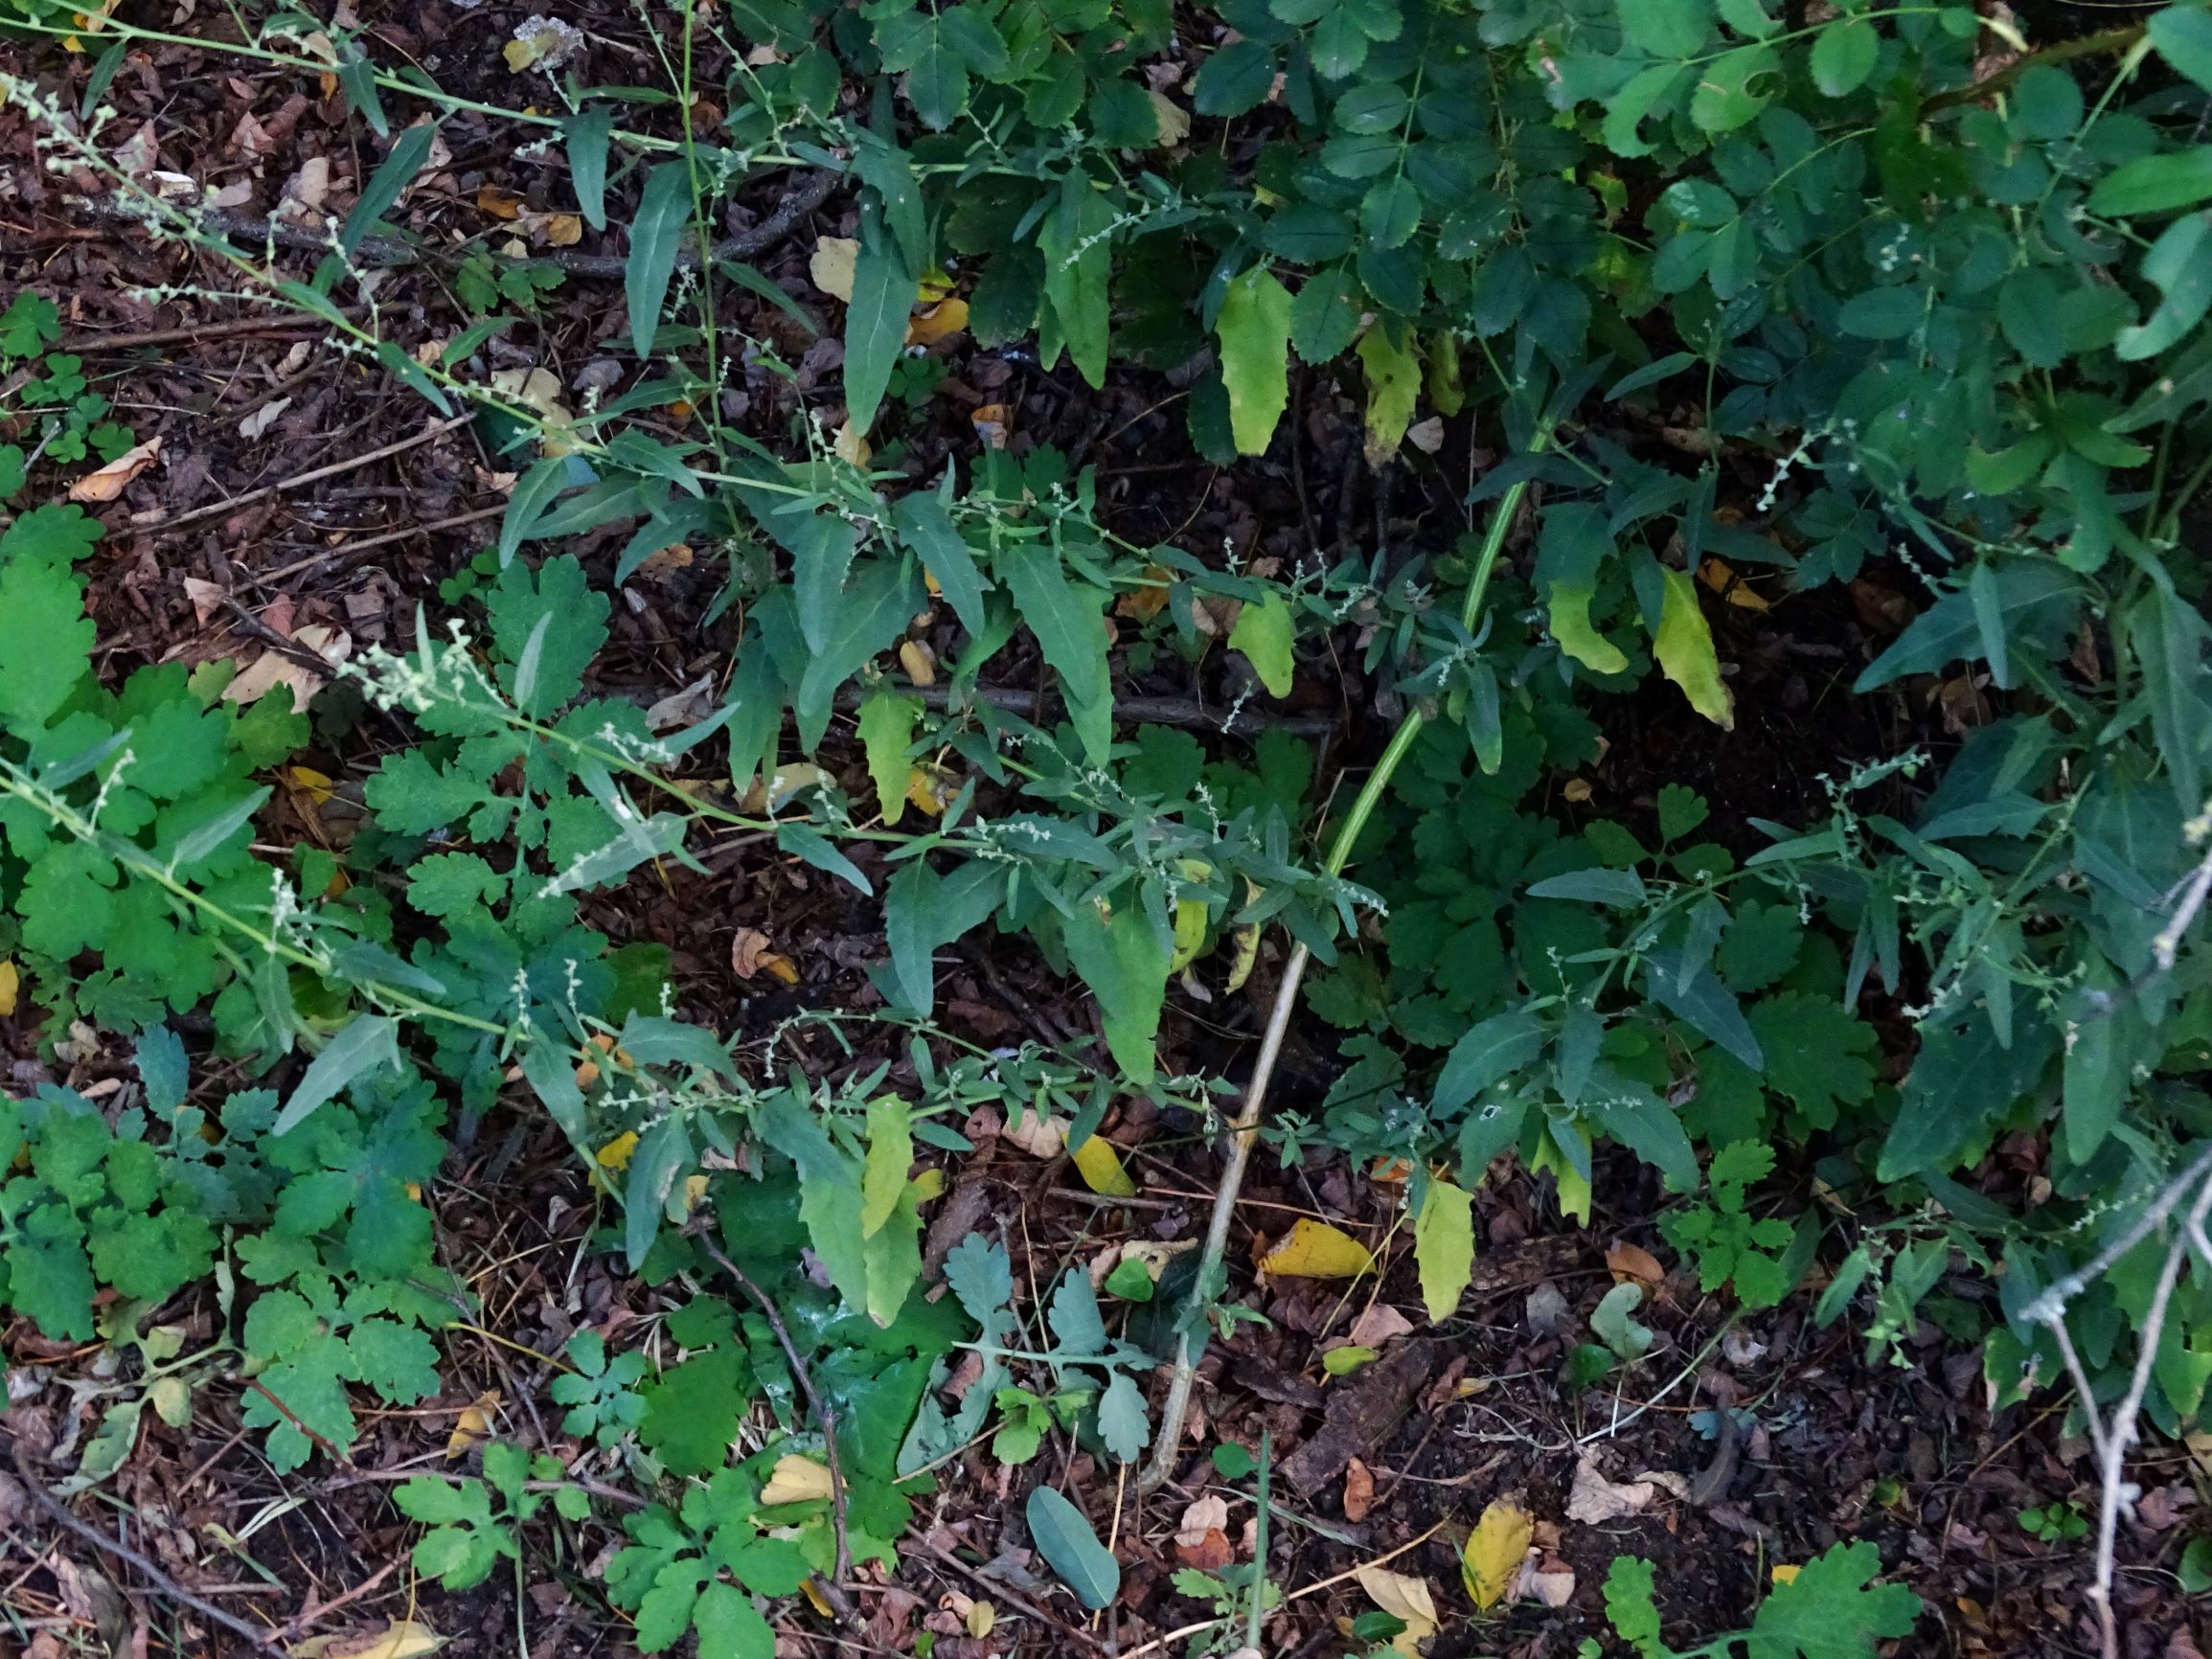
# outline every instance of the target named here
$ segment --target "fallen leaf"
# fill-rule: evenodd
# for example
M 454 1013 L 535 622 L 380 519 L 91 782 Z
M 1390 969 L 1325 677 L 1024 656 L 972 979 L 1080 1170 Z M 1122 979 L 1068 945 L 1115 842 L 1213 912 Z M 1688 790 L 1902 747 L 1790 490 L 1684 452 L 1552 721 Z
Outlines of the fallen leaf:
M 1779 1585 L 1794 1583 L 1802 1568 L 1796 1564 L 1777 1564 L 1771 1568 L 1770 1578 L 1773 1583 Z
M 988 1637 L 995 1623 L 995 1608 L 989 1600 L 979 1600 L 970 1603 L 964 1615 L 963 1623 L 968 1634 L 975 1640 L 980 1641 Z
M 925 643 L 910 639 L 900 642 L 897 652 L 901 667 L 915 685 L 923 687 L 933 686 L 936 680 L 936 667 L 933 655 Z
M 1565 1511 L 1568 1519 L 1586 1524 L 1597 1524 L 1641 1513 L 1648 1510 L 1659 1495 L 1660 1487 L 1646 1478 L 1624 1484 L 1611 1482 L 1600 1472 L 1593 1460 L 1585 1455 L 1578 1464 Z
M 516 28 L 512 38 L 502 49 L 502 57 L 510 72 L 519 74 L 535 67 L 550 73 L 585 47 L 585 35 L 571 23 L 536 14 Z
M 1094 1193 L 1112 1197 L 1128 1197 L 1137 1194 L 1137 1186 L 1127 1172 L 1114 1147 L 1102 1136 L 1094 1132 L 1071 1155 L 1072 1162 L 1087 1187 Z
M 957 298 L 946 298 L 924 310 L 918 310 L 909 319 L 906 342 L 907 346 L 926 346 L 934 344 L 967 328 L 969 319 L 969 307 L 967 301 Z
M 1003 403 L 986 403 L 973 408 L 969 417 L 971 423 L 990 448 L 1004 449 L 1011 438 L 1013 420 L 1011 405 Z
M 16 1011 L 20 989 L 20 971 L 11 960 L 0 959 L 0 1017 L 11 1017 Z
M 848 420 L 840 425 L 833 437 L 832 450 L 841 460 L 857 468 L 866 468 L 873 457 L 873 450 L 863 432 L 857 431 Z
M 1700 582 L 1717 594 L 1729 605 L 1756 612 L 1766 612 L 1771 609 L 1770 602 L 1755 591 L 1728 565 L 1718 557 L 1708 557 L 1699 565 L 1698 574 Z
M 537 225 L 546 245 L 558 248 L 574 246 L 581 242 L 583 229 L 582 219 L 578 216 L 566 214 L 552 214 L 543 216 Z
M 948 770 L 932 762 L 919 761 L 910 766 L 904 800 L 931 817 L 942 816 L 958 794 L 956 776 Z
M 1372 1511 L 1375 1498 L 1375 1483 L 1372 1471 L 1358 1458 L 1354 1458 L 1347 1464 L 1342 1499 L 1342 1509 L 1346 1520 L 1356 1525 L 1363 1522 Z
M 71 485 L 67 492 L 69 501 L 101 505 L 116 500 L 126 486 L 148 469 L 158 456 L 162 445 L 162 438 L 156 437 L 132 447 L 117 458 Z
M 1121 595 L 1114 604 L 1115 614 L 1143 623 L 1157 615 L 1168 602 L 1170 587 L 1176 578 L 1164 567 L 1153 563 L 1145 569 L 1140 585 Z
M 523 211 L 522 198 L 495 185 L 488 183 L 480 187 L 476 198 L 476 204 L 480 210 L 502 220 L 516 220 Z
M 1533 1537 L 1533 1523 L 1528 1512 L 1509 1498 L 1493 1501 L 1485 1510 L 1462 1553 L 1462 1576 L 1468 1593 L 1480 1610 L 1498 1604 L 1516 1582 Z
M 1259 1264 L 1261 1271 L 1273 1276 L 1326 1279 L 1352 1278 L 1371 1270 L 1375 1262 L 1371 1252 L 1356 1239 L 1332 1225 L 1302 1217 L 1295 1222 L 1289 1234 L 1266 1254 Z
M 389 1622 L 381 1630 L 313 1637 L 290 1646 L 287 1650 L 296 1659 L 421 1659 L 444 1647 L 448 1639 L 430 1626 L 414 1620 Z
M 601 1148 L 595 1155 L 597 1163 L 605 1170 L 619 1171 L 626 1170 L 639 1142 L 639 1136 L 635 1130 L 626 1130 Z
M 1418 1659 L 1419 1645 L 1436 1632 L 1439 1625 L 1432 1595 L 1425 1580 L 1376 1567 L 1363 1567 L 1357 1570 L 1357 1580 L 1378 1607 L 1402 1621 L 1405 1626 L 1391 1642 L 1392 1648 L 1411 1659 Z
M 787 986 L 796 985 L 801 977 L 794 966 L 771 948 L 772 942 L 766 934 L 756 928 L 740 927 L 733 940 L 731 955 L 732 969 L 741 980 L 750 980 L 757 974 L 764 973 Z
M 1606 1262 L 1616 1283 L 1636 1282 L 1654 1293 L 1662 1286 L 1665 1277 L 1665 1269 L 1651 1253 L 1631 1243 L 1617 1240 L 1607 1252 Z
M 302 712 L 352 652 L 352 638 L 344 630 L 323 625 L 307 625 L 291 635 L 292 644 L 329 663 L 331 673 L 320 673 L 284 651 L 268 649 L 233 678 L 222 693 L 222 700 L 242 706 L 253 704 L 281 685 L 290 688 L 295 712 Z
M 499 1390 L 488 1390 L 481 1394 L 460 1413 L 448 1439 L 445 1456 L 449 1460 L 460 1457 L 491 1437 L 493 1419 L 503 1401 Z
M 1394 1338 L 1411 1333 L 1415 1327 L 1392 1306 L 1378 1303 L 1362 1311 L 1350 1328 L 1348 1334 L 1354 1344 L 1379 1349 Z
M 1445 438 L 1445 425 L 1442 417 L 1431 416 L 1408 426 L 1405 437 L 1421 453 L 1431 455 L 1438 453 L 1443 445 Z
M 834 781 L 827 771 L 811 762 L 795 761 L 776 764 L 765 779 L 757 779 L 740 803 L 741 810 L 749 815 L 777 812 L 797 794 L 807 789 L 832 784 Z
M 1324 1372 L 1333 1378 L 1352 1375 L 1380 1357 L 1380 1351 L 1374 1348 L 1345 1344 L 1327 1350 L 1321 1357 Z
M 1064 1148 L 1068 1120 L 1059 1117 L 1040 1117 L 1033 1110 L 1024 1108 L 1001 1132 L 1001 1137 L 1031 1155 L 1040 1158 L 1057 1157 Z
M 1189 138 L 1192 124 L 1190 114 L 1155 88 L 1149 93 L 1159 127 L 1159 143 L 1160 148 L 1174 148 Z
M 850 305 L 854 287 L 855 264 L 859 244 L 855 239 L 826 237 L 818 239 L 810 261 L 810 276 L 815 286 L 824 293 Z
M 1528 1562 L 1516 1587 L 1513 1599 L 1516 1601 L 1534 1601 L 1556 1610 L 1566 1606 L 1573 1597 L 1577 1580 L 1573 1568 L 1554 1557 Z
M 794 1454 L 781 1457 L 774 1466 L 770 1478 L 761 1490 L 760 1501 L 764 1507 L 806 1501 L 831 1499 L 833 1489 L 830 1469 L 824 1464 L 804 1456 Z
M 1225 1532 L 1229 1519 L 1228 1502 L 1220 1494 L 1208 1494 L 1198 1498 L 1186 1507 L 1179 1521 L 1175 1540 L 1178 1546 L 1195 1546 L 1201 1542 L 1208 1532 Z
M 540 452 L 548 458 L 569 454 L 575 447 L 573 436 L 574 415 L 560 398 L 561 384 L 558 375 L 544 367 L 495 371 L 490 377 L 492 391 L 539 415 L 545 422 L 539 438 Z

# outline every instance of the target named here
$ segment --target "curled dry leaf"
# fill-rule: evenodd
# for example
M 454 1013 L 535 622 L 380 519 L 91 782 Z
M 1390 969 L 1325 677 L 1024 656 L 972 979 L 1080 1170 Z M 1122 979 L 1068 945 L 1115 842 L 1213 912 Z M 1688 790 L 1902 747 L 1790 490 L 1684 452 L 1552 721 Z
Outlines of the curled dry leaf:
M 1659 1495 L 1660 1486 L 1647 1476 L 1625 1483 L 1613 1483 L 1600 1472 L 1593 1459 L 1585 1455 L 1578 1464 L 1566 1509 L 1567 1519 L 1586 1524 L 1597 1524 L 1646 1512 Z
M 1419 1645 L 1436 1632 L 1439 1623 L 1431 1592 L 1425 1579 L 1394 1573 L 1380 1567 L 1364 1567 L 1357 1570 L 1357 1582 L 1377 1606 L 1402 1621 L 1405 1626 L 1392 1641 L 1393 1648 L 1411 1659 L 1418 1659 Z
M 1346 1520 L 1356 1525 L 1363 1522 L 1372 1511 L 1375 1499 L 1375 1483 L 1373 1473 L 1361 1460 L 1353 1457 L 1347 1465 L 1342 1498 L 1343 1511 Z
M 780 1458 L 774 1466 L 769 1481 L 761 1489 L 760 1501 L 764 1507 L 832 1498 L 833 1489 L 831 1474 L 826 1465 L 810 1458 L 794 1454 Z
M 1379 1303 L 1363 1310 L 1351 1327 L 1348 1335 L 1354 1345 L 1379 1349 L 1394 1338 L 1411 1333 L 1415 1327 L 1392 1306 Z
M 1616 1284 L 1635 1281 L 1654 1295 L 1664 1283 L 1665 1271 L 1661 1263 L 1649 1252 L 1630 1242 L 1616 1241 L 1607 1252 L 1606 1261 Z
M 1177 1546 L 1197 1547 L 1210 1531 L 1225 1534 L 1229 1519 L 1227 1500 L 1218 1494 L 1206 1494 L 1187 1506 L 1180 1518 L 1175 1539 Z
M 732 969 L 741 980 L 749 980 L 763 973 L 786 985 L 796 985 L 799 978 L 798 971 L 787 959 L 773 950 L 770 939 L 764 931 L 749 927 L 740 927 L 734 936 L 731 956 Z
M 1023 1108 L 1000 1132 L 1000 1137 L 1033 1156 L 1046 1159 L 1058 1156 L 1064 1148 L 1068 1120 L 1059 1117 L 1040 1117 L 1031 1109 Z
M 254 703 L 279 686 L 288 687 L 293 696 L 295 712 L 304 712 L 314 695 L 327 684 L 331 673 L 320 673 L 286 653 L 270 648 L 230 681 L 222 694 L 223 700 L 243 706 Z M 292 644 L 327 661 L 332 671 L 351 655 L 352 639 L 344 630 L 316 623 L 303 626 L 291 635 Z
M 1555 1557 L 1547 1555 L 1539 1558 L 1532 1558 L 1526 1565 L 1513 1595 L 1514 1601 L 1534 1601 L 1553 1609 L 1564 1607 L 1572 1599 L 1576 1586 L 1576 1574 L 1571 1566 Z
M 69 500 L 80 503 L 100 504 L 115 501 L 126 486 L 148 468 L 161 452 L 162 439 L 155 437 L 132 447 L 117 458 L 71 485 L 67 492 Z

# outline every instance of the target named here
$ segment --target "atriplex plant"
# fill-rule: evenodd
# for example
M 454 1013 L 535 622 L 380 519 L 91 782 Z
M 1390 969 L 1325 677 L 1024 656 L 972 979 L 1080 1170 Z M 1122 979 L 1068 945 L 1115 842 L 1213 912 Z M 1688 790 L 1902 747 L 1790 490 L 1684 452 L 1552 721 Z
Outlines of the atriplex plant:
M 1289 936 L 1269 1027 L 1278 1041 L 1310 955 L 1349 1068 L 1322 1104 L 1268 1125 L 1281 1142 L 1405 1159 L 1425 1295 L 1448 1317 L 1472 1253 L 1470 1194 L 1509 1152 L 1586 1219 L 1602 1141 L 1625 1147 L 1685 1198 L 1666 1234 L 1748 1306 L 1787 1295 L 1824 1243 L 1754 1191 L 1781 1165 L 1899 1222 L 1849 1240 L 1820 1315 L 1871 1289 L 1886 1341 L 1960 1262 L 2002 1268 L 1986 1364 L 2000 1402 L 2058 1377 L 2064 1356 L 2038 1295 L 2118 1236 L 2207 1128 L 2212 988 L 2183 898 L 2203 898 L 2212 725 L 2195 514 L 2211 466 L 2211 10 L 2171 4 L 2126 31 L 2038 51 L 1966 6 L 1847 6 L 1800 24 L 1748 0 L 1242 0 L 1194 15 L 1195 48 L 1155 3 L 755 4 L 669 16 L 667 108 L 539 67 L 562 112 L 498 110 L 376 66 L 368 41 L 284 11 L 227 51 L 336 80 L 384 148 L 308 283 L 226 256 L 449 415 L 474 405 L 519 469 L 476 621 L 354 670 L 422 739 L 375 768 L 364 837 L 276 871 L 248 852 L 267 769 L 303 740 L 296 717 L 224 708 L 219 675 L 147 669 L 112 694 L 90 674 L 82 519 L 42 508 L 0 541 L 0 887 L 41 1005 L 134 1032 L 208 1000 L 220 1047 L 258 1065 L 314 1055 L 281 1108 L 222 1147 L 321 1170 L 435 1168 L 439 1105 L 414 1066 L 481 1112 L 515 1067 L 582 1156 L 619 1166 L 630 1263 L 713 1274 L 688 1237 L 700 1172 L 757 1157 L 845 1304 L 867 1318 L 910 1420 L 952 1335 L 912 1307 L 926 1145 L 959 1148 L 943 1118 L 985 1089 L 1063 1104 L 1080 1146 L 1123 1093 L 1217 1094 L 1159 1073 L 1160 1020 L 1178 983 L 1241 988 L 1270 923 Z M 965 284 L 968 329 L 1101 384 L 1114 361 L 1190 369 L 1189 435 L 1209 458 L 1296 457 L 1290 384 L 1355 386 L 1368 463 L 1394 468 L 1417 415 L 1474 415 L 1508 449 L 1465 493 L 1470 537 L 1415 567 L 1309 555 L 1273 570 L 1117 535 L 1082 457 L 986 447 L 920 475 L 912 400 L 888 398 L 915 316 Z M 917 1061 L 921 1096 L 787 1080 L 671 1011 L 659 961 L 581 925 L 576 896 L 685 852 L 701 825 L 743 831 L 883 904 L 882 997 L 903 1022 L 930 1017 L 936 953 L 991 921 L 1077 974 L 1097 999 L 1111 1074 L 1087 1090 L 1045 1055 Z M 1930 599 L 1853 687 L 1951 685 L 1981 715 L 1938 777 L 1919 747 L 1839 761 L 1815 823 L 1750 821 L 1680 787 L 1569 834 L 1539 786 L 1596 761 L 1607 712 L 1654 668 L 1719 731 L 1738 713 L 1704 603 L 1748 570 L 1792 591 L 1906 570 Z M 492 389 L 483 322 L 422 357 L 340 306 L 376 258 L 432 258 L 399 224 L 445 124 L 532 128 L 593 231 L 620 223 L 630 383 L 574 417 Z M 840 404 L 756 432 L 725 413 L 740 306 L 785 296 L 713 227 L 764 169 L 786 174 L 787 230 L 839 179 L 857 193 Z M 1235 708 L 1284 695 L 1347 618 L 1398 732 L 1346 814 L 1309 844 L 1310 756 L 1279 739 L 1247 767 L 1116 710 L 1131 664 L 1240 657 Z M 559 540 L 620 525 L 615 585 L 672 544 L 711 549 L 725 585 L 708 623 L 735 666 L 716 711 L 673 732 L 584 689 L 609 604 Z M 6 1189 L 12 1299 L 63 1330 L 89 1302 L 108 1235 L 194 1148 L 127 1119 L 95 1186 L 74 1152 L 83 1102 L 59 1092 L 25 1117 L 35 1184 Z M 344 1382 L 411 1387 L 414 1328 L 331 1251 L 331 1195 L 248 1313 L 249 1345 L 315 1403 L 274 1426 L 285 1457 L 344 1438 Z M 2085 1390 L 2103 1385 L 2128 1328 L 2155 1339 L 2141 1403 L 2167 1428 L 2196 1420 L 2212 1369 L 2212 1288 L 2147 1239 L 2074 1302 Z M 1125 1354 L 1058 1330 L 1056 1393 L 1015 1399 L 1016 1438 L 1079 1420 L 1117 1458 L 1143 1449 Z M 117 21 L 76 119 L 43 91 L 10 81 L 52 146 L 97 169 L 102 93 L 129 44 L 172 37 Z M 1261 1061 L 1202 1268 L 1169 1324 L 1186 1387 L 1268 1073 Z M 478 254 L 471 294 L 525 307 L 537 276 Z M 868 784 L 851 794 L 816 763 L 849 711 Z M 2018 1136 L 2041 1166 L 2019 1202 L 1979 1165 Z M 216 246 L 200 215 L 125 193 L 154 232 Z M 869 1451 L 895 1534 L 904 1420 Z M 0 349 L 26 359 L 54 333 L 18 299 Z M 1008 707 L 1005 664 L 1035 659 L 1058 694 Z M 45 461 L 98 412 L 55 394 Z M 995 1362 L 997 1301 L 959 1291 Z M 654 1574 L 694 1572 L 673 1519 Z M 187 1276 L 213 1247 L 194 1234 L 169 1244 Z M 1172 1400 L 1153 1472 L 1183 1452 Z

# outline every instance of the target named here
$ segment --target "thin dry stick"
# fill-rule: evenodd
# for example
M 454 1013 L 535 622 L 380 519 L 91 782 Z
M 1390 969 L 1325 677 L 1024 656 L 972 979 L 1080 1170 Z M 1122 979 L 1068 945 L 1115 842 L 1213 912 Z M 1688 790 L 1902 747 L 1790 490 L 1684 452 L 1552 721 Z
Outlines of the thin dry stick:
M 831 1579 L 820 1585 L 824 1598 L 840 1620 L 850 1622 L 856 1612 L 843 1586 L 851 1572 L 852 1560 L 847 1527 L 847 1497 L 836 1444 L 835 1413 L 816 1389 L 809 1369 L 771 1298 L 702 1233 L 696 1237 L 707 1256 L 741 1285 L 763 1311 L 787 1356 L 794 1375 L 821 1429 L 832 1492 L 832 1514 L 835 1543 L 834 1572 Z
M 1230 1153 L 1220 1183 L 1193 1294 L 1203 1298 L 1220 1276 L 1238 1195 L 1256 1140 L 1265 1102 L 1311 953 L 1299 943 L 1288 959 L 1275 997 L 1243 1108 L 1233 1124 Z M 1179 1337 L 1174 1366 L 1152 1455 L 1140 1479 L 1140 1491 L 1151 1492 L 1174 1475 L 1202 1340 L 1188 1328 Z M 1395 771 L 1420 733 L 1425 718 L 1417 703 L 1411 707 L 1354 803 L 1327 855 L 1323 871 L 1332 877 L 1339 875 Z M 1484 542 L 1459 620 L 1471 635 L 1479 619 L 1488 585 L 1527 485 L 1521 480 L 1505 490 Z M 1539 451 L 1548 443 L 1548 430 L 1539 429 L 1531 447 Z
M 336 462 L 164 521 L 155 529 L 170 532 L 284 492 L 380 461 L 426 443 L 474 420 L 473 411 L 436 423 L 419 434 L 367 453 Z
M 133 1566 L 162 1594 L 262 1648 L 274 1646 L 273 1631 L 239 1619 L 181 1586 L 149 1558 L 120 1540 L 74 1516 L 47 1489 L 43 1481 L 28 1466 L 20 1439 L 11 1446 L 14 1467 L 34 1504 L 54 1522 L 95 1548 Z
M 330 326 L 323 317 L 302 314 L 283 314 L 269 317 L 235 319 L 173 328 L 129 332 L 89 333 L 72 338 L 57 349 L 80 356 L 100 353 L 254 334 L 307 330 L 325 330 Z M 351 319 L 361 316 L 363 307 L 344 307 L 341 313 Z

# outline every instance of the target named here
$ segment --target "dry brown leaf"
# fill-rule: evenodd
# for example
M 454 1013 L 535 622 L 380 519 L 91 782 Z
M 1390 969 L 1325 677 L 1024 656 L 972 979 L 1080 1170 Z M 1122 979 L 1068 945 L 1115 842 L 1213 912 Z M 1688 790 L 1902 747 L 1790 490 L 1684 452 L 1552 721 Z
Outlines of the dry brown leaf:
M 1547 1556 L 1539 1559 L 1532 1559 L 1525 1567 L 1513 1595 L 1514 1601 L 1534 1601 L 1553 1609 L 1563 1608 L 1571 1600 L 1576 1587 L 1576 1574 L 1571 1566 L 1556 1557 Z
M 1163 566 L 1152 564 L 1145 569 L 1142 584 L 1121 595 L 1114 604 L 1114 613 L 1141 623 L 1149 621 L 1168 603 L 1170 585 L 1176 578 Z
M 834 780 L 821 767 L 806 761 L 776 764 L 767 777 L 756 780 L 740 802 L 740 809 L 750 816 L 778 811 L 797 794 L 807 789 L 833 784 Z
M 897 653 L 901 666 L 912 682 L 918 686 L 926 687 L 936 683 L 936 668 L 934 654 L 924 642 L 909 639 L 901 642 Z
M 1011 405 L 1003 403 L 985 403 L 972 410 L 969 419 L 979 435 L 992 449 L 1004 449 L 1012 437 L 1013 416 Z
M 1229 1519 L 1228 1504 L 1221 1495 L 1209 1493 L 1198 1498 L 1187 1506 L 1180 1518 L 1175 1539 L 1178 1546 L 1197 1546 L 1211 1531 L 1225 1534 Z
M 1041 1158 L 1057 1157 L 1063 1149 L 1068 1120 L 1055 1116 L 1040 1119 L 1034 1110 L 1024 1107 L 1001 1131 L 1001 1137 L 1031 1155 Z
M 1438 453 L 1443 445 L 1445 438 L 1445 425 L 1441 417 L 1432 416 L 1408 426 L 1405 438 L 1422 453 L 1431 455 Z
M 523 211 L 523 202 L 521 197 L 495 185 L 487 183 L 477 192 L 476 204 L 480 210 L 500 219 L 510 221 L 517 219 Z
M 545 244 L 557 248 L 575 246 L 582 240 L 583 225 L 580 216 L 565 214 L 552 214 L 543 216 L 538 227 Z
M 132 447 L 117 458 L 71 485 L 67 492 L 69 501 L 91 504 L 108 503 L 117 499 L 125 488 L 151 466 L 160 453 L 163 439 L 156 437 Z
M 290 1646 L 287 1651 L 296 1659 L 421 1659 L 444 1647 L 448 1639 L 419 1620 L 392 1621 L 381 1629 L 314 1637 Z
M 238 431 L 240 437 L 250 441 L 259 439 L 291 404 L 292 398 L 282 397 L 262 404 L 239 421 Z
M 227 590 L 219 584 L 203 579 L 188 576 L 182 580 L 185 590 L 193 605 L 196 622 L 204 625 L 220 607 Z
M 731 956 L 732 969 L 741 980 L 750 980 L 758 974 L 764 973 L 786 985 L 796 985 L 799 979 L 798 971 L 787 959 L 772 949 L 772 943 L 765 933 L 752 927 L 740 927 L 733 940 Z
M 1565 1512 L 1568 1519 L 1585 1524 L 1596 1524 L 1639 1514 L 1648 1510 L 1658 1497 L 1661 1488 L 1646 1477 L 1623 1484 L 1612 1482 L 1599 1471 L 1593 1460 L 1585 1456 L 1578 1463 Z
M 1661 1263 L 1649 1252 L 1630 1242 L 1617 1241 L 1607 1251 L 1606 1261 L 1616 1284 L 1631 1282 L 1641 1284 L 1654 1295 L 1664 1283 L 1665 1271 Z
M 1378 1304 L 1363 1310 L 1352 1325 L 1348 1333 L 1350 1342 L 1357 1346 L 1380 1349 L 1393 1338 L 1408 1334 L 1414 1329 L 1412 1324 L 1394 1307 L 1384 1304 Z
M 1342 1498 L 1343 1511 L 1346 1520 L 1356 1525 L 1363 1522 L 1372 1511 L 1375 1499 L 1375 1483 L 1373 1473 L 1362 1461 L 1356 1457 L 1347 1464 Z
M 292 692 L 295 712 L 304 712 L 311 699 L 328 682 L 331 673 L 320 673 L 285 652 L 270 648 L 239 673 L 222 692 L 223 700 L 246 707 L 282 685 Z M 325 660 L 332 671 L 351 655 L 352 638 L 343 629 L 317 624 L 300 627 L 291 637 L 293 645 Z

